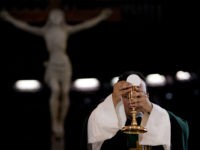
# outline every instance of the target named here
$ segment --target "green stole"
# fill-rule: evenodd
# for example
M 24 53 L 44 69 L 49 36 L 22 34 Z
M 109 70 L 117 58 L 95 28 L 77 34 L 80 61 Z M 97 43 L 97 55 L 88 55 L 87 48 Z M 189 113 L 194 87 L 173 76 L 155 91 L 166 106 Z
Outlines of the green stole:
M 139 145 L 138 136 L 137 134 L 127 134 L 127 145 L 129 148 L 129 150 L 151 150 L 152 149 L 151 146 L 141 145 Z

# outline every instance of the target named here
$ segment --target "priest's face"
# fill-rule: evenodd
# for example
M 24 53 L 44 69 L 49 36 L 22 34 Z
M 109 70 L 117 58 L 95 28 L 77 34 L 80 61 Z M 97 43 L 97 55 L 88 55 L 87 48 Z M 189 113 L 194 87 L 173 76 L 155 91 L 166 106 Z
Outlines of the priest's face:
M 141 105 L 143 104 L 142 99 L 143 96 L 146 91 L 146 89 L 142 84 L 139 86 L 134 86 L 130 87 L 133 89 L 128 92 L 122 95 L 122 97 L 124 105 L 125 112 L 127 116 L 133 116 L 130 114 L 134 111 L 132 110 L 141 111 L 143 110 L 141 109 L 142 107 Z

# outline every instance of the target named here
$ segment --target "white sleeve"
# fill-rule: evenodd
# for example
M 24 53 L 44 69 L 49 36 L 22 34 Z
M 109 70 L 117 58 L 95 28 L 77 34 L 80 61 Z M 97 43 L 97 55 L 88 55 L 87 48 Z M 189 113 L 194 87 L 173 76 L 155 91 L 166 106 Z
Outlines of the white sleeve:
M 95 108 L 91 114 L 88 121 L 88 143 L 92 143 L 93 150 L 98 150 L 106 139 L 109 139 L 113 137 L 122 127 L 125 124 L 126 118 L 123 104 L 121 101 L 117 106 L 115 110 L 115 108 L 112 99 L 112 95 L 109 95 L 106 99 Z
M 141 124 L 143 126 L 147 129 L 147 132 L 139 136 L 140 144 L 143 145 L 163 145 L 165 150 L 170 150 L 171 140 L 171 128 L 170 119 L 168 114 L 166 110 L 155 104 L 153 104 L 153 108 L 149 116 L 146 114 L 143 116 Z

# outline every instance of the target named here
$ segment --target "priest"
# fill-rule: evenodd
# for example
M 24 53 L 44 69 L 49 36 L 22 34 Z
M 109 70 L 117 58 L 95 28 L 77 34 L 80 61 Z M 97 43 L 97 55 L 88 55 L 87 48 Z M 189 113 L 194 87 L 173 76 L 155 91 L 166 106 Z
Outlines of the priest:
M 92 150 L 106 150 L 110 149 L 125 150 L 175 150 L 187 150 L 187 144 L 189 131 L 187 121 L 184 120 L 163 108 L 158 105 L 151 102 L 147 90 L 145 78 L 140 72 L 128 71 L 120 76 L 118 82 L 114 84 L 112 93 L 106 97 L 104 101 L 102 102 L 93 110 L 88 119 L 87 131 L 88 141 L 88 148 Z M 130 123 L 132 118 L 131 115 L 131 110 L 134 108 L 137 112 L 137 123 L 142 127 L 144 127 L 147 132 L 136 134 L 127 134 L 122 131 L 123 127 Z M 133 102 L 128 101 L 128 94 L 131 90 L 134 98 Z M 172 133 L 174 125 L 176 125 L 176 132 L 177 139 L 172 138 Z M 176 144 L 173 143 L 175 140 Z

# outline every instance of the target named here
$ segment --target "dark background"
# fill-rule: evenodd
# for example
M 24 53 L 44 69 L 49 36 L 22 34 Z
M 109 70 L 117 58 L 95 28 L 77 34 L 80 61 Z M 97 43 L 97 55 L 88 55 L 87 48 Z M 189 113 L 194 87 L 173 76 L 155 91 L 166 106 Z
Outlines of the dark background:
M 94 9 L 109 7 L 117 9 L 120 13 L 121 17 L 115 20 L 108 20 L 91 29 L 82 31 L 69 37 L 67 53 L 71 59 L 73 70 L 73 81 L 78 78 L 91 77 L 95 77 L 99 79 L 101 83 L 100 90 L 93 92 L 79 92 L 72 89 L 70 93 L 71 105 L 65 126 L 66 136 L 66 149 L 79 150 L 81 146 L 80 141 L 85 119 L 94 108 L 100 102 L 111 92 L 112 88 L 109 84 L 111 78 L 119 75 L 125 71 L 130 70 L 135 70 L 143 72 L 144 76 L 150 73 L 160 73 L 172 77 L 174 82 L 164 87 L 156 88 L 149 87 L 151 99 L 167 109 L 172 111 L 188 121 L 190 128 L 189 148 L 192 150 L 198 146 L 195 136 L 198 131 L 197 121 L 199 93 L 199 75 L 200 71 L 198 54 L 199 46 L 197 42 L 199 33 L 198 26 L 196 19 L 197 15 L 195 4 L 180 1 L 176 1 L 138 0 L 88 0 L 86 1 L 76 0 L 65 1 L 61 1 L 62 7 L 67 12 L 71 10 L 80 10 L 84 9 L 92 11 Z M 2 53 L 1 58 L 3 80 L 2 100 L 7 105 L 3 105 L 5 129 L 6 133 L 4 137 L 8 142 L 7 147 L 13 146 L 20 149 L 50 149 L 50 123 L 48 101 L 50 92 L 48 87 L 44 82 L 43 78 L 45 69 L 43 64 L 48 58 L 48 54 L 46 50 L 45 44 L 42 38 L 20 30 L 8 23 L 0 20 L 0 49 Z M 48 9 L 50 1 L 28 0 L 13 1 L 11 0 L 1 0 L 0 3 L 1 8 L 10 11 L 20 12 L 26 10 L 30 12 L 37 10 L 44 11 Z M 14 82 L 19 79 L 37 79 L 42 82 L 43 86 L 41 91 L 34 93 L 22 93 L 16 92 L 13 88 Z M 179 70 L 191 71 L 195 77 L 189 82 L 185 82 L 181 83 L 175 80 L 175 73 Z M 44 24 L 46 20 L 34 21 L 28 22 L 39 27 Z M 78 23 L 85 20 L 84 19 L 77 21 L 68 19 L 68 23 Z M 169 101 L 166 97 L 166 93 L 172 93 L 173 97 Z

